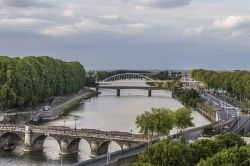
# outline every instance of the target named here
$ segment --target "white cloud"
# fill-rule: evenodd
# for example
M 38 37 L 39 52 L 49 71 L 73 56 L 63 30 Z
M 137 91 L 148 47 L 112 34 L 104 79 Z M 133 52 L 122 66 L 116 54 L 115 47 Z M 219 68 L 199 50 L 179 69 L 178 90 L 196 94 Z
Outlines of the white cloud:
M 214 27 L 222 29 L 229 29 L 238 28 L 242 28 L 242 26 L 249 25 L 250 21 L 250 17 L 242 16 L 230 16 L 222 20 L 216 20 L 214 24 Z
M 198 28 L 193 28 L 185 30 L 184 34 L 188 37 L 203 37 L 207 36 L 212 37 L 232 37 L 249 36 L 250 34 L 250 16 L 241 16 L 233 15 L 235 16 L 230 16 L 224 19 L 218 20 L 216 20 L 213 24 L 213 25 L 197 27 Z
M 122 25 L 117 29 L 117 33 L 121 34 L 130 35 L 135 35 L 144 33 L 145 31 L 146 30 L 151 28 L 150 26 L 144 23 L 134 23 L 132 24 L 128 24 Z
M 64 17 L 65 16 L 69 16 L 67 17 L 72 16 L 75 14 L 75 13 L 73 9 L 65 9 L 63 12 Z
M 115 14 L 111 14 L 113 15 L 106 15 L 98 16 L 98 18 L 107 19 L 113 20 L 118 19 L 119 19 L 119 16 Z
M 141 28 L 145 29 L 150 27 L 150 26 L 146 24 L 142 23 L 136 23 L 134 24 L 129 24 L 125 25 L 129 28 L 139 29 L 143 29 Z
M 0 4 L 2 3 L 3 6 L 16 7 L 20 8 L 33 7 L 40 8 L 47 7 L 51 7 L 51 4 L 43 2 L 42 0 L 0 0 Z
M 32 18 L 2 18 L 4 19 L 0 19 L 0 27 L 10 27 L 25 26 L 29 26 L 41 24 L 51 24 L 52 22 L 44 20 Z
M 89 33 L 102 29 L 106 28 L 104 26 L 94 21 L 87 19 L 83 19 L 79 22 L 77 22 L 72 24 L 60 25 L 47 28 L 40 30 L 40 33 L 46 35 L 57 37 L 66 36 L 81 33 Z
M 137 10 L 140 10 L 145 8 L 146 7 L 163 8 L 174 8 L 183 6 L 188 5 L 189 5 L 192 0 L 133 0 L 133 4 L 134 3 Z

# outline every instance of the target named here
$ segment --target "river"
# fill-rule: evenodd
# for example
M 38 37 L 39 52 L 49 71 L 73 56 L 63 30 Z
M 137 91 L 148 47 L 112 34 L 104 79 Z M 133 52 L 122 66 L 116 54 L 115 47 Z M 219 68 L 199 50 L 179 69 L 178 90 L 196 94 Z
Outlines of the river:
M 79 108 L 73 111 L 67 116 L 54 121 L 49 122 L 43 125 L 50 125 L 63 126 L 65 122 L 65 126 L 74 128 L 76 123 L 76 128 L 89 128 L 110 131 L 121 131 L 138 133 L 135 123 L 136 116 L 154 107 L 166 107 L 175 110 L 183 106 L 181 103 L 171 97 L 171 92 L 162 90 L 152 92 L 152 97 L 147 97 L 147 91 L 143 90 L 121 90 L 121 97 L 116 97 L 116 91 L 112 90 L 101 90 L 102 94 L 92 99 L 81 104 Z M 58 143 L 53 138 L 49 137 L 45 140 L 43 152 L 34 152 L 26 154 L 23 154 L 21 148 L 13 152 L 0 152 L 0 165 L 9 166 L 31 166 L 36 165 L 41 166 L 50 165 L 48 166 L 70 165 L 70 164 L 85 160 L 90 159 L 90 148 L 87 142 L 82 139 L 79 146 L 80 151 L 78 154 L 61 157 L 60 154 L 60 149 Z M 199 126 L 209 124 L 209 121 L 197 112 L 192 113 L 194 125 Z M 112 151 L 119 150 L 119 146 L 112 141 L 111 146 Z M 170 132 L 175 133 L 176 129 Z

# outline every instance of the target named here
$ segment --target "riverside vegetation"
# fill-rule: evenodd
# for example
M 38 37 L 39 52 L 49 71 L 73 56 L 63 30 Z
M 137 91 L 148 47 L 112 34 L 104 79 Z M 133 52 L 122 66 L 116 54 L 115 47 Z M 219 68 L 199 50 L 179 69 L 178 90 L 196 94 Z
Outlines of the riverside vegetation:
M 18 58 L 0 57 L 0 110 L 6 110 L 7 108 L 18 107 L 31 106 L 35 106 L 53 96 L 63 95 L 76 92 L 83 88 L 85 83 L 85 71 L 83 66 L 78 62 L 66 62 L 48 57 L 32 57 Z
M 163 141 L 159 141 L 155 144 L 151 145 L 139 156 L 139 161 L 128 166 L 250 166 L 250 146 L 245 144 L 244 140 L 238 135 L 233 133 L 226 133 L 221 135 L 216 136 L 213 140 L 203 139 L 190 144 L 180 141 L 168 141 L 170 140 Z
M 129 165 L 130 166 L 199 166 L 217 166 L 221 165 L 240 166 L 250 166 L 250 145 L 247 145 L 241 137 L 241 136 L 234 133 L 226 133 L 224 134 L 218 135 L 211 139 L 204 139 L 193 142 L 195 143 L 188 144 L 185 134 L 183 134 L 179 139 L 174 141 L 168 140 L 159 140 L 154 144 L 150 145 L 143 153 L 139 155 L 138 161 Z M 186 127 L 191 127 L 193 126 L 191 114 L 191 110 L 187 108 L 180 108 L 174 112 L 169 109 L 163 108 L 155 108 L 151 111 L 147 111 L 141 115 L 137 116 L 136 123 L 137 127 L 140 129 L 140 133 L 147 134 L 155 134 L 163 136 L 168 135 L 173 128 L 174 127 L 185 131 Z
M 192 122 L 193 119 L 191 115 L 192 111 L 189 109 L 184 107 L 175 111 L 175 112 L 169 109 L 165 108 L 153 108 L 152 111 L 147 111 L 140 115 L 136 117 L 136 123 L 137 127 L 141 130 L 139 132 L 146 135 L 149 134 L 154 135 L 152 134 L 156 134 L 159 136 L 167 136 L 173 128 L 174 127 L 176 127 L 182 131 L 189 127 L 193 127 L 194 125 Z
M 238 70 L 234 71 L 225 71 L 217 72 L 212 70 L 208 70 L 198 69 L 196 70 L 192 70 L 190 73 L 190 77 L 191 77 L 196 80 L 205 83 L 208 87 L 216 90 L 218 89 L 222 89 L 226 91 L 227 92 L 223 94 L 223 97 L 225 97 L 229 100 L 241 106 L 244 112 L 245 111 L 249 110 L 250 90 L 250 72 L 248 71 L 242 71 Z
M 154 144 L 150 145 L 143 153 L 139 155 L 138 161 L 129 165 L 130 166 L 215 166 L 224 165 L 230 166 L 250 166 L 250 146 L 246 144 L 242 138 L 238 135 L 234 133 L 226 133 L 219 135 L 215 136 L 214 139 L 206 139 L 195 141 L 194 143 L 188 144 L 186 136 L 183 134 L 177 141 L 165 140 L 159 140 Z M 136 122 L 137 126 L 140 130 L 140 133 L 147 134 L 155 134 L 163 136 L 169 135 L 170 131 L 174 126 L 180 129 L 185 131 L 186 127 L 191 127 L 193 126 L 191 114 L 191 110 L 187 108 L 180 108 L 174 112 L 169 109 L 163 108 L 158 109 L 154 108 L 151 112 L 147 111 L 137 117 Z

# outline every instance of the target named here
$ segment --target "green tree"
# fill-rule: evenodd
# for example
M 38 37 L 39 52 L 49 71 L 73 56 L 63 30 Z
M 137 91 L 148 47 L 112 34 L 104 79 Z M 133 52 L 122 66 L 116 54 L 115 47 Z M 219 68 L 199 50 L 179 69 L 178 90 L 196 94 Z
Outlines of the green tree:
M 226 134 L 222 134 L 215 137 L 214 141 L 221 145 L 224 148 L 229 148 L 235 146 L 242 146 L 246 144 L 242 138 L 241 137 L 241 136 L 235 133 L 224 133 Z
M 173 118 L 173 113 L 170 109 L 162 108 L 153 108 L 151 112 L 147 111 L 144 113 L 136 117 L 136 124 L 139 129 L 140 129 L 140 133 L 147 134 L 148 134 L 148 131 L 151 131 L 151 134 L 157 134 L 158 136 L 161 135 L 169 135 L 170 131 L 173 127 L 174 123 Z
M 35 106 L 39 103 L 46 101 L 49 97 L 54 96 L 63 95 L 76 92 L 83 88 L 85 83 L 85 71 L 82 65 L 78 62 L 66 62 L 48 57 L 34 57 L 16 58 L 0 57 L 0 102 L 1 110 L 5 110 L 6 108 L 13 107 Z
M 191 161 L 191 165 L 195 165 L 202 159 L 207 159 L 208 157 L 212 157 L 215 153 L 219 152 L 221 149 L 220 145 L 216 142 L 211 140 L 206 139 L 202 139 L 202 140 L 195 141 L 195 142 L 189 145 L 191 150 L 192 159 Z
M 218 165 L 225 166 L 249 166 L 250 164 L 250 146 L 241 147 L 237 147 L 238 146 L 229 149 L 225 149 L 217 154 L 211 158 L 208 158 L 207 160 L 203 160 L 197 165 L 200 166 L 220 166 Z
M 192 122 L 193 118 L 192 115 L 192 111 L 190 109 L 183 107 L 184 108 L 180 108 L 174 112 L 174 122 L 175 126 L 179 129 L 184 130 L 189 127 L 193 127 L 195 125 Z
M 138 162 L 137 162 L 127 165 L 124 166 L 154 166 L 152 164 L 148 163 Z
M 148 148 L 147 148 L 145 152 L 141 158 L 141 161 L 145 163 L 149 163 L 156 166 L 187 166 L 191 165 L 189 163 L 191 159 L 191 155 L 190 150 L 186 145 L 175 142 L 161 141 L 157 143 L 153 145 L 152 145 Z
M 203 127 L 202 130 L 202 135 L 212 135 L 213 134 L 213 130 L 214 130 L 212 126 L 213 125 L 207 125 Z

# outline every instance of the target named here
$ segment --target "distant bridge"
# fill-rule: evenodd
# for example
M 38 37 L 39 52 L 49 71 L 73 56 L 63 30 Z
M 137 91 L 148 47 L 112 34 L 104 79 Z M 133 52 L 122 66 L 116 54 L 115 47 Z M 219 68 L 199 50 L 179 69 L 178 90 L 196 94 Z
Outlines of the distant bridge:
M 155 87 L 150 85 L 150 84 L 155 83 L 160 83 L 171 82 L 174 80 L 154 80 L 151 78 L 140 74 L 134 73 L 123 73 L 125 74 L 120 74 L 112 76 L 102 81 L 98 82 L 97 83 L 98 87 L 97 85 L 96 91 L 98 92 L 99 89 L 115 89 L 117 92 L 117 96 L 120 96 L 120 93 L 121 89 L 139 89 L 148 90 L 148 95 L 150 98 L 152 94 L 152 90 L 161 90 L 164 88 Z M 184 84 L 188 84 L 188 86 L 195 85 L 199 82 L 191 80 L 190 80 L 183 78 L 182 77 L 181 82 Z
M 110 132 L 106 131 L 102 131 L 94 129 L 74 129 L 68 128 L 61 126 L 35 126 L 4 124 L 0 124 L 0 144 L 2 147 L 8 144 L 15 143 L 14 141 L 19 140 L 24 146 L 24 151 L 30 151 L 39 150 L 43 149 L 43 145 L 46 138 L 49 136 L 53 137 L 58 143 L 60 147 L 61 154 L 68 154 L 77 153 L 79 150 L 79 143 L 81 139 L 86 140 L 89 144 L 91 151 L 92 156 L 101 155 L 107 153 L 110 142 L 113 141 L 117 143 L 121 148 L 121 149 L 125 149 L 131 147 L 144 143 L 148 141 L 144 135 L 134 134 L 126 132 L 122 132 L 112 131 Z

